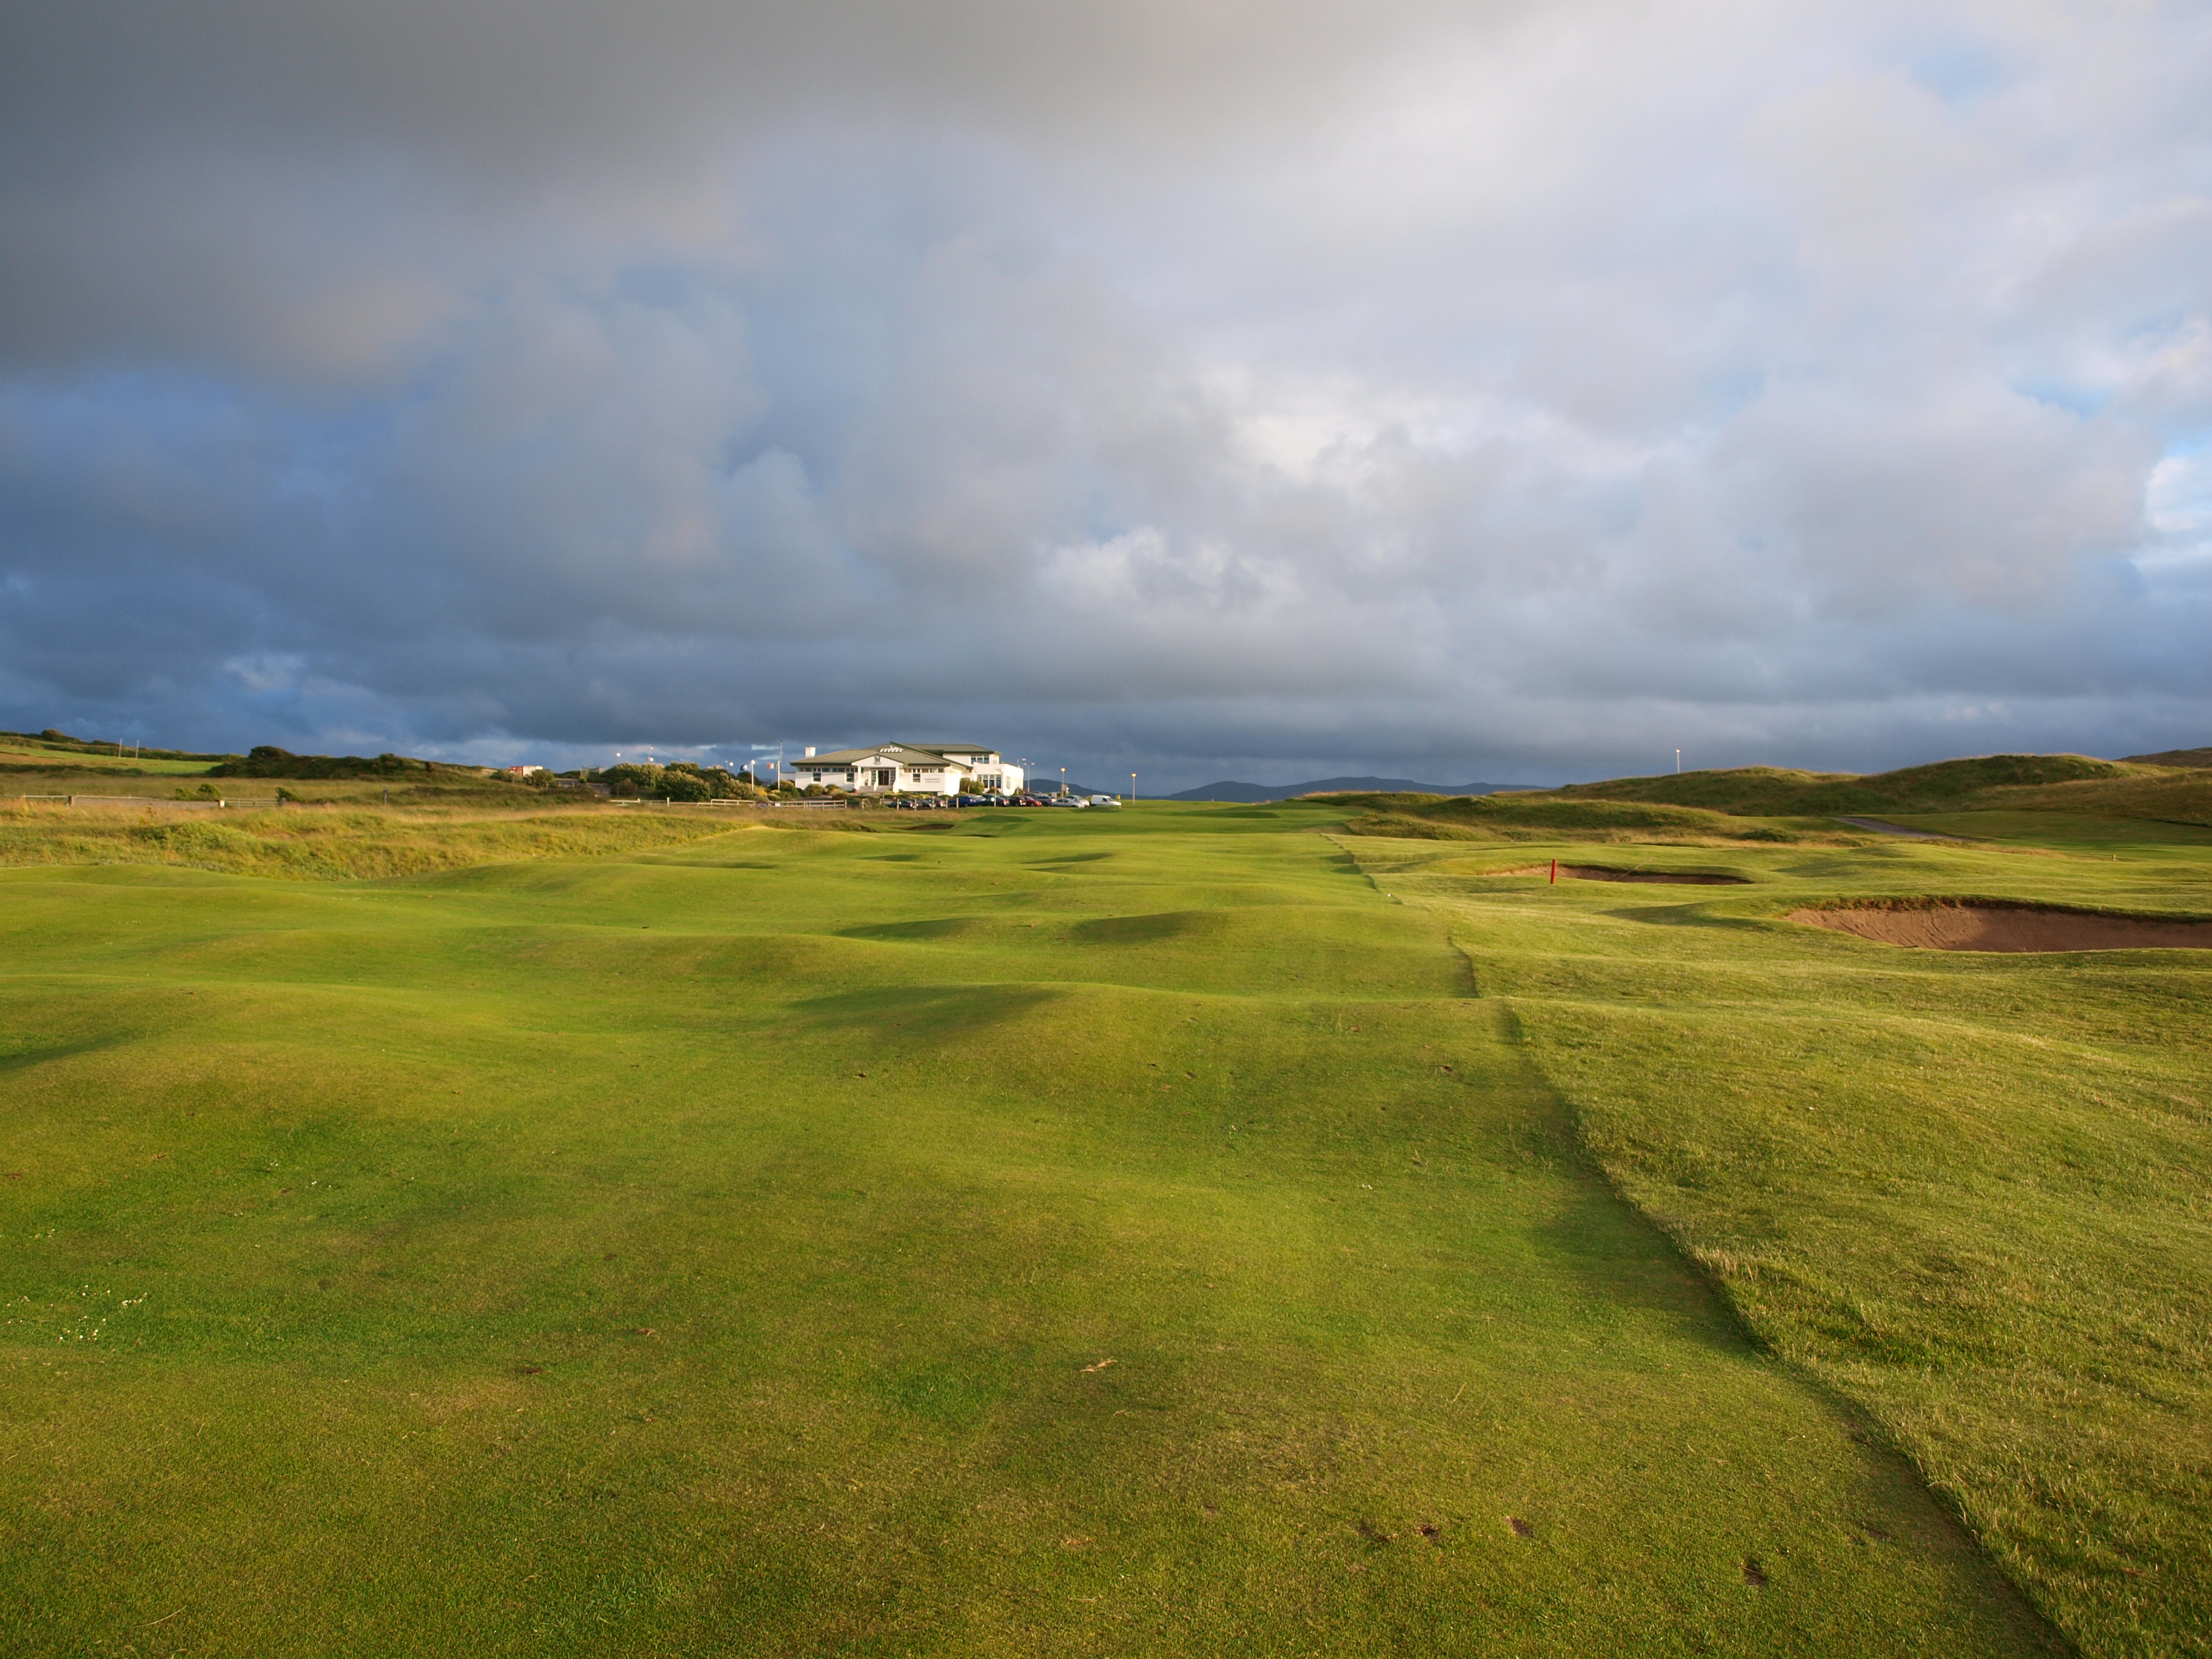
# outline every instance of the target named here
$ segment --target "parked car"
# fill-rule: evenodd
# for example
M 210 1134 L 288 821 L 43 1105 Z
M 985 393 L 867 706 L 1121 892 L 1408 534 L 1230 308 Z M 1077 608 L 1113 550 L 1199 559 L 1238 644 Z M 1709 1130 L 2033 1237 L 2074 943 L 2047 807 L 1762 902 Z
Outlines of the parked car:
M 1088 797 L 1088 805 L 1096 807 L 1109 807 L 1119 808 L 1123 803 L 1116 797 L 1109 794 L 1096 793 Z
M 1076 808 L 1087 808 L 1091 803 L 1084 798 L 1072 795 L 1053 797 L 1049 804 L 1056 807 Z

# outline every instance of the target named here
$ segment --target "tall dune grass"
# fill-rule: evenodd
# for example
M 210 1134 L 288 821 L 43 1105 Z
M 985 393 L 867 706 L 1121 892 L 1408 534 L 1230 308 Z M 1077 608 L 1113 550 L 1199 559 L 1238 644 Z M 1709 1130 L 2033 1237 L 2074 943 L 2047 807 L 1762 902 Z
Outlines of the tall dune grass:
M 575 857 L 673 846 L 761 825 L 760 818 L 645 811 L 557 810 L 532 813 L 401 812 L 349 809 L 288 809 L 216 816 L 165 808 L 76 808 L 33 805 L 0 811 L 0 866 L 47 865 L 163 865 L 222 872 L 313 880 L 379 878 L 453 869 L 489 861 Z

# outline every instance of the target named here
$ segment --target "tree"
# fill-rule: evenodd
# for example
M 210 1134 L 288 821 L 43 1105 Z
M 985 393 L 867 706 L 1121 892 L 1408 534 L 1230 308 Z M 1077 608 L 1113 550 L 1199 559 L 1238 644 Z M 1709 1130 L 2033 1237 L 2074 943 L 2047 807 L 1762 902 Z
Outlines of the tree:
M 599 776 L 609 786 L 611 794 L 620 799 L 657 798 L 663 794 L 663 769 L 652 763 L 625 763 L 604 769 Z
M 700 802 L 715 798 L 714 787 L 696 765 L 687 763 L 678 763 L 663 769 L 660 781 L 660 793 L 665 799 L 673 801 Z

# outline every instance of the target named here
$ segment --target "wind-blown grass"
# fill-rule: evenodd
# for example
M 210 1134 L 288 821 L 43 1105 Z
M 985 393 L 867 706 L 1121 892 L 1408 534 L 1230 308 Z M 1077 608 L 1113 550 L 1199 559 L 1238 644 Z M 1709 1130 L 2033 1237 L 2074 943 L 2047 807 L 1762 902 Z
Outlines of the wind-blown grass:
M 33 807 L 0 811 L 0 866 L 149 864 L 246 875 L 320 880 L 377 878 L 464 868 L 489 861 L 590 856 L 681 844 L 732 831 L 732 817 L 636 809 L 581 808 L 533 813 L 395 813 L 366 810 L 295 809 L 226 813 L 218 817 L 167 809 Z

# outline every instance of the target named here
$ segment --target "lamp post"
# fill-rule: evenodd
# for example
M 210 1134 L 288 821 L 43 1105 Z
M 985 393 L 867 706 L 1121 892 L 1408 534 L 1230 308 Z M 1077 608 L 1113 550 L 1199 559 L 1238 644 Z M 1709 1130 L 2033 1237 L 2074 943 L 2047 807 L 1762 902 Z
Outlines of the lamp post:
M 1132 785 L 1130 798 L 1133 805 L 1137 798 L 1137 773 L 1133 771 L 1131 775 Z
M 1066 780 L 1066 767 L 1063 766 L 1059 769 L 1062 780 L 1060 793 L 1064 798 L 1067 793 L 1067 790 Z

